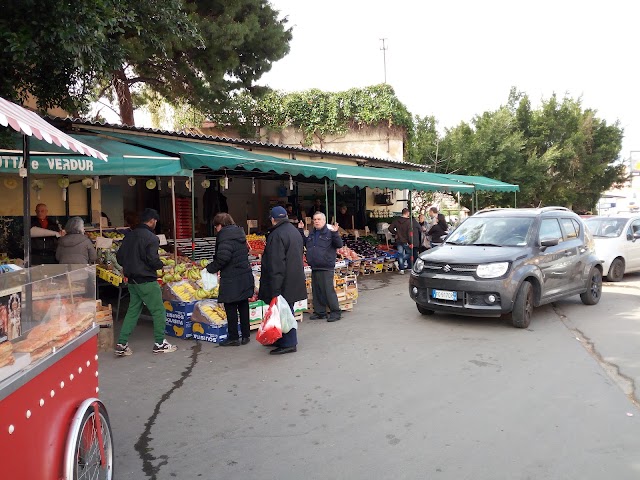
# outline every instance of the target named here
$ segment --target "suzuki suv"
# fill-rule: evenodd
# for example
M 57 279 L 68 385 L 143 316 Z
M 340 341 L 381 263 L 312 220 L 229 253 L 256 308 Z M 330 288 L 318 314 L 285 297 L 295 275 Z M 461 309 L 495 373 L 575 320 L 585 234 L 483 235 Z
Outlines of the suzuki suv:
M 535 209 L 491 209 L 480 211 L 466 220 L 450 234 L 442 245 L 422 253 L 413 265 L 409 285 L 410 296 L 416 303 L 418 311 L 427 316 L 436 312 L 475 316 L 494 316 L 508 315 L 516 328 L 528 328 L 534 307 L 579 294 L 583 303 L 589 305 L 598 304 L 602 290 L 602 265 L 595 252 L 594 242 L 578 215 L 563 207 L 546 207 Z

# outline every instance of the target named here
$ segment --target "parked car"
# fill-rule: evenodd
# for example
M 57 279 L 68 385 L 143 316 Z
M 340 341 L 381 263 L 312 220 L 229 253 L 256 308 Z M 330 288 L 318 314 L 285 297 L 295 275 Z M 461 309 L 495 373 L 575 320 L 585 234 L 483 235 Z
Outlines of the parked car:
M 614 216 L 600 216 L 592 217 L 584 221 L 594 238 L 595 242 L 596 252 L 603 265 L 603 274 L 610 282 L 617 282 L 622 280 L 625 273 L 640 271 L 640 214 L 619 214 Z
M 529 327 L 534 307 L 578 294 L 584 304 L 595 305 L 600 300 L 602 289 L 602 265 L 595 251 L 595 243 L 579 216 L 564 207 L 545 207 L 536 209 L 491 209 L 478 212 L 457 227 L 440 246 L 422 253 L 413 265 L 409 285 L 410 296 L 416 303 L 418 311 L 426 316 L 437 312 L 486 317 L 508 315 L 516 328 Z

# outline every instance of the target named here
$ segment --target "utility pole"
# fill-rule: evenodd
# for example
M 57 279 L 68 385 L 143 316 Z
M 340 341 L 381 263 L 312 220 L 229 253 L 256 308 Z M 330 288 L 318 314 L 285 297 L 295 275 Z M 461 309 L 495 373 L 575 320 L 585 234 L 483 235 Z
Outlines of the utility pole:
M 385 43 L 387 39 L 385 38 L 381 38 L 382 43 L 382 47 L 379 49 L 383 51 L 383 56 L 384 76 L 384 81 L 385 85 L 387 83 L 386 68 L 386 51 L 388 48 Z

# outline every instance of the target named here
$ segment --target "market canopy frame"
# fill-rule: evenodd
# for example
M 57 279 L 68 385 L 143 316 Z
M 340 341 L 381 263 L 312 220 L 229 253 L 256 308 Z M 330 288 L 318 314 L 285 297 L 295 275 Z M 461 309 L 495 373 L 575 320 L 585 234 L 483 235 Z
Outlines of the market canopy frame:
M 519 192 L 519 185 L 507 183 L 487 177 L 455 174 L 447 174 L 433 173 L 430 175 L 436 175 L 440 177 L 443 177 L 449 180 L 458 181 L 462 183 L 473 185 L 476 191 L 505 192 Z
M 183 168 L 194 170 L 208 168 L 214 171 L 220 171 L 241 169 L 249 172 L 256 171 L 267 173 L 273 172 L 282 175 L 301 176 L 307 178 L 327 179 L 333 181 L 337 178 L 337 166 L 281 158 L 259 154 L 232 147 L 178 139 L 100 131 L 100 133 L 119 140 L 156 151 L 179 156 L 182 162 Z

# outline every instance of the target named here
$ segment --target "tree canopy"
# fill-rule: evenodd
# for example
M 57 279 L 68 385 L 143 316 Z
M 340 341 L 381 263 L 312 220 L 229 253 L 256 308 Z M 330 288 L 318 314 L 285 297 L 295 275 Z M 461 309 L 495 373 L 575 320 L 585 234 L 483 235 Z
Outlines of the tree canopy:
M 203 109 L 214 109 L 215 105 L 224 105 L 231 91 L 254 88 L 253 83 L 279 59 L 288 53 L 291 31 L 286 27 L 287 19 L 280 19 L 267 0 L 131 0 L 75 0 L 69 3 L 50 0 L 14 0 L 9 2 L 0 21 L 0 47 L 5 61 L 0 65 L 0 95 L 14 99 L 25 98 L 27 91 L 37 97 L 40 108 L 59 106 L 73 112 L 82 110 L 101 93 L 117 97 L 122 123 L 133 124 L 133 102 L 131 89 L 135 85 L 144 84 L 170 101 L 186 102 Z
M 540 108 L 532 109 L 528 95 L 512 89 L 507 104 L 495 110 L 476 115 L 470 124 L 463 122 L 454 128 L 447 130 L 439 145 L 441 159 L 436 171 L 474 175 L 480 175 L 519 185 L 518 206 L 561 205 L 579 211 L 588 211 L 593 209 L 603 191 L 626 181 L 624 165 L 616 163 L 622 145 L 623 131 L 617 122 L 611 125 L 598 117 L 595 110 L 583 108 L 581 99 L 566 97 L 558 99 L 556 95 L 542 102 Z M 411 160 L 433 166 L 433 145 L 414 144 Z M 484 203 L 505 206 L 513 205 L 513 194 L 487 193 L 483 198 Z M 431 130 L 418 123 L 414 139 L 429 138 Z

